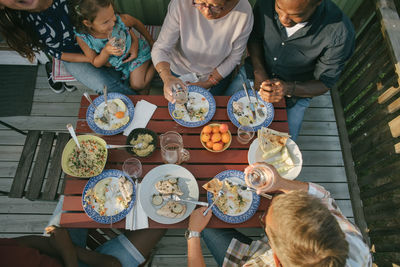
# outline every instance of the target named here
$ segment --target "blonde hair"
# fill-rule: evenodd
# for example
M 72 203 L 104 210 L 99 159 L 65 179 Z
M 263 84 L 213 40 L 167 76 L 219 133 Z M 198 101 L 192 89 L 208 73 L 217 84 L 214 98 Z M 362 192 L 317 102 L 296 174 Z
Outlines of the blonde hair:
M 335 218 L 324 204 L 318 199 L 309 195 L 305 192 L 298 191 L 294 191 L 287 194 L 282 194 L 274 198 L 270 207 L 272 221 L 272 225 L 267 225 L 266 229 L 270 240 L 271 247 L 284 267 L 294 266 L 301 267 L 330 267 L 345 266 L 346 259 L 348 254 L 348 245 L 344 234 Z

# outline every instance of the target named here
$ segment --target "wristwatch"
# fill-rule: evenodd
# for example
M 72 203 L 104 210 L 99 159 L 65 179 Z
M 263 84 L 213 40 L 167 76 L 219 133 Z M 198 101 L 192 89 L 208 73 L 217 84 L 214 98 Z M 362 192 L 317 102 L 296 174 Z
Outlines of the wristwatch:
M 188 229 L 185 232 L 185 238 L 188 240 L 192 238 L 193 237 L 200 237 L 200 232 L 192 231 Z

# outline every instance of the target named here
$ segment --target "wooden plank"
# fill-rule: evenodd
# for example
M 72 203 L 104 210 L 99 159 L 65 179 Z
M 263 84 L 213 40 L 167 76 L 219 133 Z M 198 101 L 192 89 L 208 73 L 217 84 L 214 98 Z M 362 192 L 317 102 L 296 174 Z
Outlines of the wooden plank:
M 28 199 L 34 200 L 38 198 L 41 190 L 45 174 L 47 169 L 48 161 L 49 160 L 55 134 L 54 132 L 44 132 L 41 139 L 41 142 L 32 174 L 30 184 L 29 182 L 28 191 L 26 195 Z
M 26 131 L 27 130 L 33 130 L 40 129 L 46 131 L 66 131 L 66 124 L 70 123 L 75 125 L 77 120 L 76 116 L 64 117 L 59 117 L 37 116 L 19 116 L 15 117 L 8 117 L 1 119 L 5 122 L 11 124 L 19 129 Z M 0 129 L 5 129 L 5 126 L 0 126 Z
M 14 161 L 18 162 L 21 157 L 22 152 L 23 150 L 23 146 L 0 146 L 0 161 Z
M 0 130 L 0 145 L 6 145 L 13 146 L 17 145 L 21 146 L 24 144 L 26 136 L 25 136 L 21 134 L 16 134 L 16 132 L 12 130 Z
M 308 182 L 313 182 L 318 183 L 329 182 L 336 183 L 338 182 L 343 183 L 347 182 L 346 174 L 345 172 L 345 168 L 343 167 L 331 166 L 303 166 L 300 175 L 295 179 L 298 180 Z
M 0 228 L 0 232 L 5 233 L 19 233 L 19 232 L 23 233 L 32 232 L 39 233 L 43 232 L 48 222 L 51 217 L 51 214 L 30 214 L 28 218 L 26 214 L 0 214 L 1 221 Z
M 302 128 L 300 134 L 303 135 L 328 135 L 337 136 L 338 134 L 336 123 L 337 122 L 329 122 L 307 121 L 303 121 Z
M 339 138 L 338 136 L 310 136 L 300 135 L 296 141 L 296 142 L 300 149 L 300 151 L 311 150 L 333 151 L 341 151 L 340 143 Z
M 394 119 L 392 120 L 388 123 L 392 136 L 393 137 L 395 138 L 400 136 L 400 115 Z
M 384 104 L 386 102 L 398 93 L 400 92 L 400 87 L 391 87 L 388 89 L 379 96 L 378 101 L 379 104 Z
M 339 135 L 341 144 L 345 169 L 348 182 L 348 189 L 350 192 L 352 205 L 354 214 L 354 218 L 365 240 L 370 244 L 367 231 L 368 228 L 366 223 L 365 218 L 363 211 L 363 206 L 361 201 L 360 190 L 357 181 L 357 177 L 355 169 L 353 164 L 353 160 L 351 152 L 351 145 L 348 136 L 344 114 L 342 105 L 340 101 L 339 91 L 334 87 L 331 91 L 333 104 L 338 127 Z
M 12 178 L 16 175 L 15 174 L 18 164 L 18 162 L 17 161 L 13 162 L 1 162 L 0 160 L 0 177 L 5 178 L 3 177 Z
M 48 200 L 53 200 L 56 196 L 58 186 L 60 177 L 62 172 L 61 169 L 61 159 L 63 150 L 65 146 L 69 139 L 69 134 L 65 133 L 59 133 L 57 137 L 56 145 L 53 153 L 49 169 L 48 176 L 45 186 L 43 194 L 43 199 Z
M 335 120 L 333 109 L 329 108 L 307 108 L 305 112 L 305 115 L 304 120 L 311 121 L 329 121 L 334 122 Z
M 38 200 L 34 201 L 34 202 L 24 198 L 9 198 L 6 196 L 0 196 L 0 214 L 8 213 L 11 214 L 30 214 L 34 213 L 39 214 L 51 214 L 57 205 L 57 201 L 42 201 Z
M 395 112 L 399 110 L 400 108 L 400 97 L 398 98 L 390 104 L 388 105 L 387 109 L 390 114 Z
M 39 140 L 40 135 L 40 131 L 29 131 L 24 146 L 21 156 L 13 183 L 10 190 L 9 197 L 20 198 L 22 196 L 26 183 L 31 167 L 32 162 L 35 154 L 37 144 Z
M 79 108 L 79 103 L 64 103 L 60 102 L 58 103 L 37 103 L 34 105 L 32 107 L 31 115 L 34 116 L 59 116 L 57 117 L 71 116 L 71 115 L 75 116 L 78 114 Z

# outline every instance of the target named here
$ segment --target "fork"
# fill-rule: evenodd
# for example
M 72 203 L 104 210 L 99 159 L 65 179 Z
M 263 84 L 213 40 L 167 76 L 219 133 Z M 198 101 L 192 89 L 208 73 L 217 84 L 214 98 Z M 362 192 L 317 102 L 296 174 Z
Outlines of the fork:
M 177 195 L 173 194 L 175 195 L 171 195 L 173 200 L 176 201 L 181 201 L 194 204 L 197 205 L 208 207 L 208 203 L 207 202 L 195 201 L 186 199 L 182 199 Z
M 252 91 L 256 99 L 257 105 L 257 113 L 258 113 L 260 117 L 264 117 L 265 115 L 262 109 L 261 107 L 260 109 L 260 105 L 258 99 L 257 94 L 253 85 L 254 84 L 250 84 Z
M 210 206 L 208 206 L 208 208 L 203 212 L 203 216 L 206 216 L 209 211 L 215 204 L 218 199 L 223 195 L 224 195 L 224 193 L 222 189 L 218 192 L 218 193 L 217 197 L 214 200 Z

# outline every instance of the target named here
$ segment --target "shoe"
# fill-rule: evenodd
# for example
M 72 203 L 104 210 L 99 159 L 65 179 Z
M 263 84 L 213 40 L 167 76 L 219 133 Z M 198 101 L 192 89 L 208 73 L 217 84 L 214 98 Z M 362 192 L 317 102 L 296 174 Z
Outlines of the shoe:
M 73 85 L 69 85 L 66 83 L 64 83 L 64 86 L 65 90 L 69 91 L 67 92 L 72 92 L 78 89 L 77 88 L 77 87 Z
M 54 82 L 52 78 L 52 74 L 51 63 L 49 62 L 47 62 L 45 66 L 48 79 L 48 82 L 51 90 L 56 93 L 61 93 L 65 91 L 64 87 L 62 82 Z

